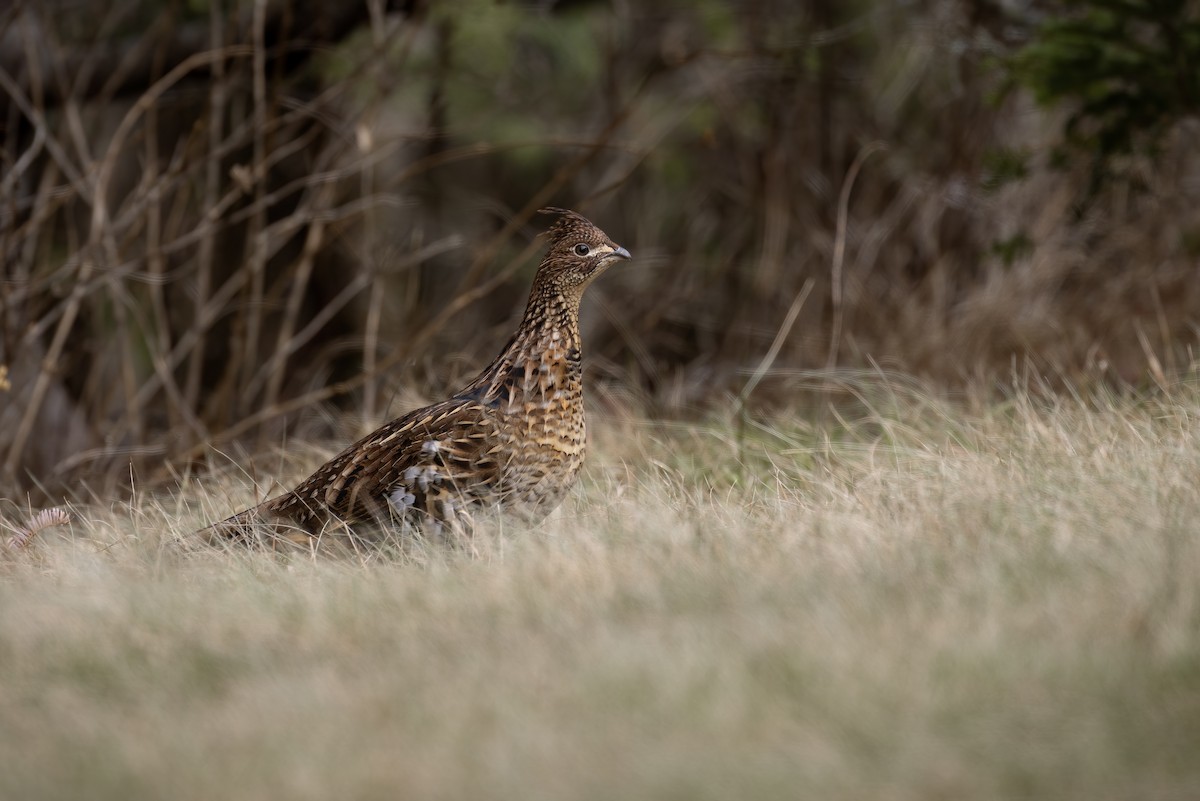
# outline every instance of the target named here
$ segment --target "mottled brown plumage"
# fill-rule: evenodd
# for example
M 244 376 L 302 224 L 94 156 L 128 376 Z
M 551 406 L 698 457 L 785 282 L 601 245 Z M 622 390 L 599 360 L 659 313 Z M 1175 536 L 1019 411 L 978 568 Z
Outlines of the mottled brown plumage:
M 209 534 L 243 538 L 257 526 L 292 540 L 305 541 L 333 526 L 366 522 L 470 532 L 472 511 L 490 507 L 534 521 L 556 508 L 574 483 L 582 466 L 586 442 L 582 386 L 581 347 L 578 317 L 580 300 L 586 287 L 610 265 L 631 256 L 588 220 L 572 211 L 550 208 L 542 212 L 559 215 L 548 232 L 549 248 L 535 277 L 525 314 L 511 341 L 483 372 L 453 397 L 395 419 L 341 452 L 296 488 L 204 530 Z

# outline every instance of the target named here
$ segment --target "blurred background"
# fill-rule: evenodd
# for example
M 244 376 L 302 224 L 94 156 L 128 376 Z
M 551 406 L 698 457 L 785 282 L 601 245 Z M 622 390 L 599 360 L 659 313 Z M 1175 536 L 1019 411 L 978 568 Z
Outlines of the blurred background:
M 539 206 L 564 205 L 588 215 L 636 256 L 589 289 L 583 316 L 590 403 L 599 413 L 694 418 L 728 406 L 760 366 L 753 404 L 795 411 L 824 377 L 855 368 L 908 374 L 948 392 L 1002 393 L 1018 384 L 1053 393 L 1101 383 L 1121 391 L 1152 387 L 1191 369 L 1200 313 L 1200 3 L 1175 1 L 749 0 L 745 2 L 310 0 L 21 0 L 0 5 L 0 497 L 78 496 L 177 481 L 185 473 L 291 440 L 355 436 L 416 404 L 451 391 L 500 349 L 518 318 L 538 259 Z

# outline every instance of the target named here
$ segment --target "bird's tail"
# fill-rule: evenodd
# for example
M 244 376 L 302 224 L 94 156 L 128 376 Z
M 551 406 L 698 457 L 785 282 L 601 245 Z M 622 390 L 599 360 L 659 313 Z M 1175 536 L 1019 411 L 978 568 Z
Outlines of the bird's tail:
M 235 542 L 245 544 L 252 543 L 258 539 L 257 531 L 266 521 L 262 513 L 261 507 L 256 506 L 238 513 L 224 520 L 211 524 L 196 533 L 208 544 L 219 544 L 225 542 Z
M 206 544 L 215 545 L 230 543 L 245 545 L 262 545 L 273 548 L 291 545 L 311 546 L 312 540 L 309 532 L 292 521 L 275 513 L 269 506 L 270 501 L 245 510 L 196 532 Z

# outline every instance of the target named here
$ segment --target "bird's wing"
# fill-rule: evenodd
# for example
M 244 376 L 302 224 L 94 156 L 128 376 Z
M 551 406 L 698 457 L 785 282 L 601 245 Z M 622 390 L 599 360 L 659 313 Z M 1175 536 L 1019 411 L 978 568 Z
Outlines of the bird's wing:
M 270 513 L 287 517 L 306 527 L 331 515 L 350 523 L 369 519 L 412 518 L 423 513 L 439 520 L 454 515 L 452 506 L 489 496 L 499 484 L 500 467 L 494 454 L 489 452 L 497 440 L 497 428 L 489 408 L 470 399 L 455 398 L 414 411 L 388 423 L 343 451 L 290 492 L 267 503 Z

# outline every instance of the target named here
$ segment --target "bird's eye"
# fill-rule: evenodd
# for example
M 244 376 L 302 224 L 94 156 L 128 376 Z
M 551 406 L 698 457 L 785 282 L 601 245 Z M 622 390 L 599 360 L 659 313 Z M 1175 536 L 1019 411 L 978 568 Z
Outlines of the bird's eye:
M 589 254 L 590 250 L 589 246 L 584 243 L 579 243 L 574 247 L 574 251 L 577 255 L 582 256 L 586 256 Z

